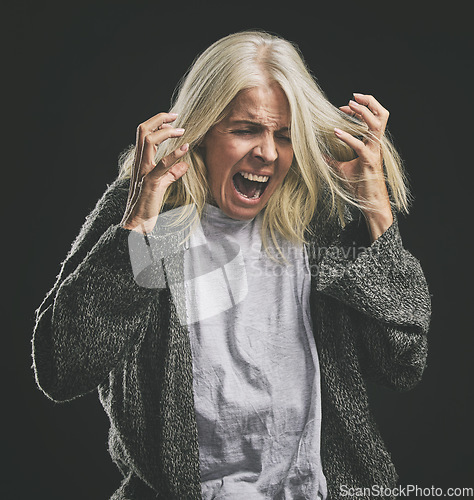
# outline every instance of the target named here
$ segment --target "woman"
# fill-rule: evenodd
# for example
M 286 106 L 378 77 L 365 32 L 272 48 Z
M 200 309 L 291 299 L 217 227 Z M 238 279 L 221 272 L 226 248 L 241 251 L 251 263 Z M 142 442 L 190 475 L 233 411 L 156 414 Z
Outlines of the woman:
M 184 498 L 340 498 L 353 488 L 366 488 L 365 498 L 379 497 L 367 489 L 394 489 L 398 477 L 368 406 L 365 380 L 374 380 L 396 390 L 408 390 L 419 381 L 425 366 L 431 300 L 419 262 L 403 248 L 396 219 L 397 211 L 408 211 L 408 193 L 399 159 L 385 132 L 388 113 L 372 95 L 356 94 L 346 107 L 333 108 L 315 83 L 296 48 L 284 39 L 262 32 L 242 32 L 223 38 L 207 49 L 195 62 L 180 87 L 171 112 L 156 115 L 138 127 L 136 146 L 123 156 L 120 174 L 89 216 L 63 264 L 56 283 L 39 308 L 33 342 L 34 365 L 38 386 L 54 401 L 66 401 L 96 389 L 110 420 L 109 452 L 125 478 L 112 499 Z

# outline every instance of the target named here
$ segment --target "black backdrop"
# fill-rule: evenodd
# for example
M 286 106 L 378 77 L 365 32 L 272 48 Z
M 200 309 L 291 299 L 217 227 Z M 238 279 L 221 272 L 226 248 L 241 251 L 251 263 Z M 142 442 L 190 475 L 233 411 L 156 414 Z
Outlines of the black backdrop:
M 4 153 L 3 227 L 5 325 L 2 356 L 4 423 L 2 441 L 4 465 L 3 498 L 92 499 L 108 498 L 121 480 L 107 453 L 107 419 L 94 393 L 67 404 L 53 404 L 36 389 L 31 368 L 30 345 L 34 311 L 55 279 L 61 262 L 88 212 L 117 173 L 117 155 L 134 141 L 135 126 L 160 110 L 167 110 L 174 86 L 197 54 L 223 35 L 246 28 L 263 28 L 297 42 L 330 101 L 337 105 L 345 104 L 354 92 L 373 93 L 391 112 L 389 127 L 407 167 L 416 202 L 409 217 L 400 220 L 405 246 L 421 260 L 433 295 L 433 313 L 428 364 L 423 381 L 411 392 L 401 394 L 370 385 L 373 410 L 400 475 L 400 484 L 444 487 L 474 486 L 472 387 L 473 328 L 469 316 L 472 296 L 466 279 L 472 258 L 471 217 L 468 208 L 472 162 L 471 114 L 472 40 L 469 12 L 452 2 L 442 7 L 430 3 L 334 2 L 331 7 L 318 3 L 197 3 L 192 6 L 182 2 L 87 2 L 58 4 L 18 2 L 4 13 L 2 33 Z

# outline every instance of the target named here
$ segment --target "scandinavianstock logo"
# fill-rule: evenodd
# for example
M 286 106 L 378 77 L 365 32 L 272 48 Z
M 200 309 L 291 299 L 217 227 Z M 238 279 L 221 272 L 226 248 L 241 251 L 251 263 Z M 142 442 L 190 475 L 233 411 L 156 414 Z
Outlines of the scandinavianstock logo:
M 301 257 L 302 246 L 281 242 L 280 254 L 273 248 L 275 259 L 252 260 L 248 258 L 248 253 L 244 256 L 242 248 L 231 238 L 206 238 L 195 205 L 189 205 L 161 213 L 152 231 L 145 235 L 138 231 L 130 231 L 128 242 L 130 258 L 135 282 L 142 287 L 153 289 L 162 289 L 169 288 L 180 322 L 186 325 L 209 318 L 234 308 L 249 295 L 249 282 L 253 284 L 262 274 L 277 279 L 276 283 L 283 284 L 278 278 L 285 275 L 293 279 L 305 272 L 315 278 L 320 272 L 320 265 L 326 253 L 332 261 L 354 261 L 361 252 L 368 252 L 367 248 L 350 246 L 346 248 L 338 247 L 306 246 L 306 252 L 308 269 L 302 270 L 297 254 Z M 252 255 L 262 248 L 260 241 L 258 249 L 251 248 Z

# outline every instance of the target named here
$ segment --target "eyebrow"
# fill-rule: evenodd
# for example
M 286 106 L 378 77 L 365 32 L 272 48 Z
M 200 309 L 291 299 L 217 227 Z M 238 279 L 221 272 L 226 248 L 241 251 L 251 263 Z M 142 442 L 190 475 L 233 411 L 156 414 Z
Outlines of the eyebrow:
M 245 125 L 249 125 L 260 128 L 265 128 L 262 124 L 256 121 L 248 120 L 230 120 L 231 124 L 234 125 L 238 125 L 240 124 Z M 290 128 L 287 126 L 283 127 L 276 131 L 278 132 L 290 132 Z

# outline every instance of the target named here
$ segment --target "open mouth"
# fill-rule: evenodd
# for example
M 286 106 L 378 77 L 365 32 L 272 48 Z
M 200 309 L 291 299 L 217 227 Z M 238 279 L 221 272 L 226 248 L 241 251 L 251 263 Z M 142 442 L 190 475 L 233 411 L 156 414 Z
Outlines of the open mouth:
M 269 182 L 270 176 L 261 176 L 249 173 L 243 172 L 239 172 L 233 176 L 233 183 L 235 188 L 238 193 L 245 198 L 252 200 L 256 200 L 260 198 L 265 190 Z

